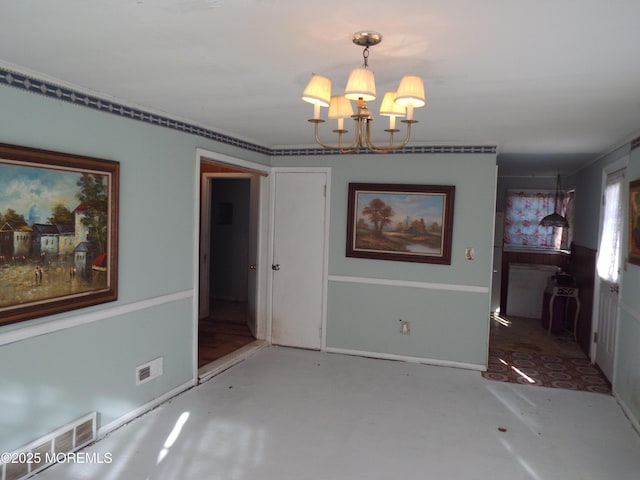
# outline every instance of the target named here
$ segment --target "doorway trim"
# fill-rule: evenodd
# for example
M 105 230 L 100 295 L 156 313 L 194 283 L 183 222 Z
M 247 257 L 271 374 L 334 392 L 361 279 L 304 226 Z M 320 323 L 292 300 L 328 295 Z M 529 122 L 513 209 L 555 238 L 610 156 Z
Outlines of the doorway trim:
M 269 217 L 270 179 L 271 167 L 197 147 L 195 158 L 196 166 L 195 170 L 194 201 L 194 219 L 197 226 L 193 236 L 193 283 L 194 287 L 192 325 L 193 334 L 192 341 L 192 365 L 195 379 L 199 377 L 198 360 L 198 330 L 200 295 L 200 255 L 201 177 L 201 163 L 206 160 L 220 164 L 227 164 L 231 168 L 236 168 L 244 170 L 240 175 L 227 173 L 213 174 L 223 178 L 242 176 L 246 177 L 253 171 L 258 177 L 259 187 L 260 185 L 257 237 L 256 326 L 256 338 L 263 341 L 267 333 L 266 327 L 267 319 L 267 299 L 270 269 L 268 268 L 269 254 L 268 246 L 269 240 Z

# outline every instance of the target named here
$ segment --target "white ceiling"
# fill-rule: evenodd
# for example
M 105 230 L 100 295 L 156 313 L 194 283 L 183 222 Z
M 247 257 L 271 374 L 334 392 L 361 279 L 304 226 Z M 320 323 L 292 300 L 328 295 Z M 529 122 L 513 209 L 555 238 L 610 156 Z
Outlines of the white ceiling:
M 383 33 L 383 42 L 371 49 L 369 64 L 376 76 L 378 94 L 396 87 L 401 75 L 412 72 L 425 77 L 428 106 L 417 110 L 411 145 L 497 144 L 503 171 L 526 174 L 546 169 L 555 172 L 560 165 L 566 173 L 640 132 L 640 0 L 370 0 L 366 2 L 274 0 L 0 0 L 0 62 L 48 78 L 52 78 L 177 117 L 267 147 L 295 147 L 312 145 L 311 106 L 299 98 L 312 72 L 332 77 L 335 93 L 344 88 L 349 71 L 362 64 L 362 49 L 350 43 L 353 32 L 370 29 Z M 325 124 L 324 140 L 331 141 L 329 126 Z M 373 123 L 376 130 L 386 129 L 382 120 Z M 374 112 L 379 106 L 379 99 L 371 105 Z

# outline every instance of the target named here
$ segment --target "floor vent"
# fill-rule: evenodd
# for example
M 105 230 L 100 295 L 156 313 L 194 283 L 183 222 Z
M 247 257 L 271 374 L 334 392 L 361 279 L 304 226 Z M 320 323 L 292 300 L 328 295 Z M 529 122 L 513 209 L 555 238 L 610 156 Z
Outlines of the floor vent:
M 96 440 L 96 412 L 92 412 L 67 425 L 62 427 L 39 439 L 11 453 L 2 454 L 2 463 L 0 463 L 0 480 L 18 480 L 25 479 L 51 465 L 68 459 L 68 455 Z

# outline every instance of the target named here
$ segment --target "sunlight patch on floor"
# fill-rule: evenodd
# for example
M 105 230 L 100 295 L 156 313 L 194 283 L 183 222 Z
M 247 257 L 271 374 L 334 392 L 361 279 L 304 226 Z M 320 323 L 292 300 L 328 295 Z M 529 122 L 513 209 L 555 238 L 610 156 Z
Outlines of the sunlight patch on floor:
M 510 368 L 519 375 L 523 378 L 529 383 L 531 384 L 535 384 L 536 382 L 535 380 L 527 375 L 516 367 L 510 364 L 504 360 L 500 358 L 499 361 L 504 365 Z
M 507 327 L 511 327 L 512 322 L 505 318 L 500 316 L 497 311 L 492 314 L 491 318 L 503 326 Z
M 173 445 L 179 436 L 181 432 L 182 428 L 188 419 L 190 414 L 189 412 L 183 412 L 178 419 L 171 432 L 167 438 L 164 444 L 162 449 L 158 455 L 157 464 L 160 464 L 166 456 Z

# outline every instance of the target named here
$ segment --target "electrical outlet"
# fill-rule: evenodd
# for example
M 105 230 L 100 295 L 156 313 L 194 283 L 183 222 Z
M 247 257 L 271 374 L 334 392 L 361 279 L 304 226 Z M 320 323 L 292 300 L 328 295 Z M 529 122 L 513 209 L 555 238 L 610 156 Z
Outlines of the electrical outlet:
M 411 326 L 409 321 L 402 321 L 402 319 L 400 324 L 401 326 L 400 330 L 401 334 L 405 335 L 409 335 L 411 331 Z

